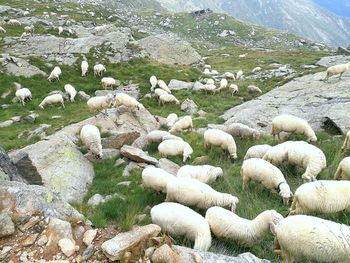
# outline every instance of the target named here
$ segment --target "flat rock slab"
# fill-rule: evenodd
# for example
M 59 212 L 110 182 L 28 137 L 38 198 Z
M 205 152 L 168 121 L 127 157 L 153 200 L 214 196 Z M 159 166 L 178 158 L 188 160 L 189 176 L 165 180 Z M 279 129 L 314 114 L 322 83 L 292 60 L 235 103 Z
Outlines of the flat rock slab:
M 324 67 L 328 67 L 339 64 L 345 64 L 349 62 L 350 62 L 350 56 L 340 55 L 336 55 L 338 56 L 330 56 L 321 58 L 316 64 L 316 65 Z
M 323 130 L 325 122 L 331 121 L 335 127 L 345 135 L 350 128 L 350 92 L 349 87 L 350 73 L 344 74 L 342 80 L 339 81 L 337 76 L 330 79 L 327 83 L 322 81 L 325 76 L 324 72 L 314 74 L 298 78 L 257 98 L 230 109 L 222 115 L 226 125 L 236 122 L 245 124 L 252 128 L 269 132 L 271 131 L 271 122 L 273 118 L 280 114 L 291 114 L 306 119 L 314 130 Z
M 149 54 L 152 59 L 156 60 L 161 63 L 168 64 L 173 64 L 186 65 L 197 64 L 201 62 L 201 57 L 195 50 L 188 42 L 181 39 L 172 34 L 158 34 L 160 35 L 150 36 L 142 39 L 137 42 Z
M 109 259 L 113 261 L 117 260 L 121 260 L 125 252 L 129 251 L 143 241 L 156 236 L 160 233 L 161 229 L 160 227 L 154 224 L 151 224 L 146 226 L 138 227 L 128 232 L 118 234 L 114 238 L 104 242 L 101 247 L 104 253 Z
M 138 148 L 132 146 L 124 145 L 120 150 L 122 155 L 127 158 L 136 162 L 142 163 L 157 164 L 158 162 L 158 160 L 152 157 L 147 154 L 142 150 Z
M 16 58 L 15 63 L 13 62 L 6 62 L 6 59 L 3 63 L 6 72 L 15 76 L 22 76 L 28 78 L 36 75 L 40 75 L 47 78 L 47 74 L 38 68 L 30 64 L 25 60 L 24 59 Z

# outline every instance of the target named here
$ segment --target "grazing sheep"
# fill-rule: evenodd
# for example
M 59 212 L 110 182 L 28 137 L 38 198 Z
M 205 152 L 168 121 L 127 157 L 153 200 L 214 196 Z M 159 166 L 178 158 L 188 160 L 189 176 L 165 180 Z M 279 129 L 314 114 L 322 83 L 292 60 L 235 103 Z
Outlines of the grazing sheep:
M 244 74 L 242 70 L 239 70 L 236 75 L 236 80 L 238 80 L 242 78 Z
M 340 74 L 339 79 L 340 81 L 342 76 L 345 72 L 350 70 L 350 62 L 346 63 L 348 64 L 341 64 L 329 67 L 326 71 L 326 76 L 325 81 L 329 81 L 327 80 L 332 76 L 339 74 Z
M 66 84 L 64 87 L 65 92 L 68 94 L 69 94 L 70 98 L 70 101 L 73 102 L 74 102 L 75 97 L 77 93 L 76 89 L 71 85 L 70 84 Z
M 315 217 L 303 215 L 297 215 L 295 216 L 290 216 L 280 220 L 278 224 L 271 223 L 270 228 L 275 237 L 276 248 L 275 253 L 281 256 L 288 263 L 300 262 L 306 260 L 307 262 L 340 263 L 350 262 L 350 229 L 348 225 L 341 224 Z
M 277 223 L 284 218 L 283 216 L 274 210 L 267 210 L 261 213 L 255 218 L 251 220 L 240 217 L 234 213 L 221 207 L 212 207 L 207 210 L 205 217 L 209 224 L 210 228 L 212 232 L 216 237 L 221 238 L 231 239 L 244 246 L 250 247 L 262 241 L 267 235 L 269 231 L 271 223 Z
M 145 187 L 150 188 L 156 191 L 166 193 L 166 187 L 169 182 L 176 179 L 177 178 L 173 175 L 160 168 L 157 168 L 153 166 L 147 166 L 142 172 L 142 185 Z
M 262 70 L 261 67 L 256 67 L 252 70 L 252 74 L 254 74 Z
M 6 33 L 6 30 L 2 27 L 0 25 L 0 33 Z
M 285 132 L 289 132 L 293 134 L 303 134 L 307 136 L 307 141 L 309 142 L 313 142 L 317 141 L 317 138 L 314 131 L 313 130 L 306 120 L 290 115 L 283 114 L 276 117 L 272 120 L 272 132 L 271 132 L 274 137 L 277 135 L 279 140 L 280 138 L 280 132 L 284 131 Z
M 102 75 L 106 70 L 105 66 L 101 64 L 96 64 L 98 65 L 95 65 L 93 69 L 94 71 L 94 76 L 102 76 Z
M 54 95 L 50 95 L 44 98 L 42 102 L 39 104 L 39 108 L 44 109 L 45 106 L 47 105 L 56 104 L 60 103 L 65 109 L 64 102 L 63 98 L 61 94 L 52 94 Z
M 158 149 L 159 153 L 162 158 L 166 158 L 169 156 L 175 156 L 182 155 L 183 157 L 183 162 L 187 162 L 185 161 L 192 156 L 193 150 L 192 148 L 187 142 L 179 140 L 165 140 L 159 144 Z
M 179 133 L 185 130 L 193 130 L 193 124 L 192 117 L 188 115 L 181 118 L 177 121 L 175 123 L 169 131 L 169 132 L 173 134 L 175 133 Z
M 170 202 L 166 202 L 155 206 L 151 210 L 151 215 L 152 223 L 156 224 L 160 226 L 163 232 L 178 236 L 183 235 L 187 237 L 190 240 L 194 241 L 194 249 L 206 251 L 210 248 L 211 244 L 211 235 L 209 226 L 207 221 L 201 215 L 189 208 L 180 204 Z
M 229 133 L 234 137 L 250 138 L 255 139 L 259 139 L 260 137 L 260 133 L 258 130 L 251 128 L 246 125 L 239 123 L 233 123 L 229 125 L 228 129 L 228 133 Z
M 165 91 L 165 90 L 158 88 L 157 87 L 154 91 L 154 92 L 157 98 L 158 96 L 158 98 L 163 95 L 167 95 L 170 94 Z
M 178 119 L 178 118 L 177 114 L 173 113 L 171 113 L 171 115 L 170 113 L 166 119 L 167 120 L 167 124 L 168 128 L 171 128 Z
M 248 85 L 247 89 L 249 93 L 262 93 L 262 90 L 256 86 L 254 85 Z
M 87 102 L 88 107 L 91 113 L 92 111 L 93 113 L 98 112 L 102 113 L 102 110 L 105 110 L 104 115 L 107 115 L 107 108 L 109 108 L 113 106 L 115 99 L 113 95 L 109 94 L 105 95 L 107 96 L 103 96 L 91 97 Z
M 101 85 L 103 89 L 112 88 L 112 90 L 115 85 L 116 87 L 116 80 L 114 78 L 110 77 L 103 77 L 101 80 Z
M 211 71 L 212 66 L 207 64 L 205 66 L 204 64 L 204 69 L 210 69 Z
M 178 171 L 176 176 L 180 178 L 190 178 L 195 179 L 203 183 L 210 184 L 214 182 L 217 178 L 223 176 L 223 172 L 222 168 L 209 165 L 201 165 L 197 166 L 191 165 L 186 165 L 181 167 Z
M 261 145 L 257 145 L 253 146 L 248 149 L 244 158 L 244 160 L 246 160 L 252 158 L 260 158 L 262 159 L 266 153 L 266 152 L 272 148 L 272 146 L 265 144 Z
M 61 35 L 62 34 L 64 30 L 62 26 L 59 26 L 58 29 L 58 35 Z
M 80 138 L 83 144 L 87 147 L 88 147 L 91 152 L 98 158 L 102 158 L 103 153 L 102 152 L 101 136 L 99 130 L 96 126 L 89 124 L 85 124 L 82 128 L 80 132 Z
M 158 81 L 156 77 L 157 76 L 152 75 L 154 76 L 151 76 L 149 81 L 150 81 L 151 87 L 151 91 L 152 93 L 157 85 Z
M 162 80 L 158 80 L 158 84 L 159 88 L 160 88 L 164 90 L 168 93 L 171 94 L 171 91 L 168 87 L 166 83 Z
M 170 94 L 164 94 L 160 96 L 159 97 L 159 105 L 170 104 L 174 104 L 179 105 L 180 103 L 179 101 L 174 95 Z
M 271 163 L 276 166 L 280 165 L 283 161 L 287 161 L 288 163 L 302 167 L 306 170 L 302 176 L 302 177 L 305 182 L 315 181 L 317 176 L 326 166 L 326 158 L 323 152 L 318 148 L 303 141 L 288 141 L 281 144 L 275 146 L 268 150 L 264 156 L 263 159 Z
M 10 19 L 10 21 L 9 19 L 7 23 L 10 25 L 16 25 L 21 26 L 20 20 L 19 22 L 17 19 Z
M 235 84 L 231 84 L 229 87 L 229 89 L 231 93 L 232 96 L 237 93 L 238 93 L 238 89 L 239 90 L 237 85 Z
M 215 83 L 216 82 L 212 79 L 208 79 L 206 84 L 210 85 L 214 85 Z
M 225 72 L 224 75 L 225 78 L 227 78 L 235 80 L 235 75 L 233 73 L 229 72 Z
M 206 84 L 204 85 L 199 89 L 207 91 L 208 92 L 214 92 L 218 89 L 217 88 L 214 84 Z
M 335 180 L 343 179 L 350 180 L 350 157 L 347 157 L 343 159 L 339 164 L 334 177 Z
M 235 211 L 237 203 L 239 202 L 238 198 L 230 194 L 218 192 L 208 185 L 197 180 L 190 178 L 177 178 L 176 180 L 172 180 L 167 184 L 166 191 L 166 201 L 175 201 L 182 204 L 189 206 L 195 206 L 199 208 L 205 209 L 209 208 L 213 206 L 230 207 L 231 211 Z
M 219 72 L 216 70 L 212 69 L 210 74 L 213 75 L 219 75 Z
M 61 76 L 62 72 L 60 68 L 61 67 L 56 66 L 52 71 L 49 76 L 48 79 L 50 82 L 55 79 L 59 80 L 60 76 Z
M 220 89 L 226 88 L 228 84 L 228 83 L 227 79 L 221 79 L 220 84 Z
M 256 158 L 252 158 L 244 161 L 240 172 L 242 177 L 243 183 L 242 189 L 252 180 L 258 182 L 263 185 L 273 193 L 277 193 L 282 197 L 284 205 L 288 205 L 289 199 L 293 196 L 289 186 L 282 173 L 279 169 L 270 163 L 262 159 Z
M 182 141 L 184 140 L 180 137 L 170 134 L 163 136 L 162 141 L 167 140 L 178 140 Z
M 230 157 L 233 159 L 237 159 L 236 146 L 236 144 L 233 137 L 229 134 L 223 131 L 216 129 L 208 129 L 204 134 L 204 145 L 206 148 L 212 145 L 214 146 L 218 146 L 225 150 L 229 152 Z
M 34 32 L 34 25 L 32 25 L 24 27 L 24 32 L 27 34 L 32 36 Z
M 167 135 L 170 135 L 170 133 L 166 131 L 158 130 L 153 130 L 147 134 L 146 138 L 149 144 L 150 143 L 159 143 L 163 141 L 163 137 Z
M 26 99 L 30 100 L 32 99 L 32 95 L 30 90 L 27 88 L 19 88 L 18 90 L 17 88 L 15 95 L 19 100 L 22 104 L 24 107 L 25 105 L 25 101 Z
M 342 150 L 346 150 L 350 149 L 350 131 L 348 131 L 346 135 L 346 137 L 341 149 Z
M 303 184 L 296 189 L 293 200 L 292 205 L 290 209 L 290 215 L 300 214 L 323 213 L 336 213 L 345 210 L 346 212 L 350 212 L 350 181 L 342 181 L 320 180 L 321 181 L 312 182 Z
M 82 76 L 87 76 L 87 74 L 89 66 L 88 62 L 84 60 L 83 62 L 82 60 L 81 67 Z
M 136 99 L 125 93 L 117 93 L 115 97 L 115 107 L 124 106 L 128 108 L 133 111 L 140 110 L 144 109 L 144 106 L 136 100 Z

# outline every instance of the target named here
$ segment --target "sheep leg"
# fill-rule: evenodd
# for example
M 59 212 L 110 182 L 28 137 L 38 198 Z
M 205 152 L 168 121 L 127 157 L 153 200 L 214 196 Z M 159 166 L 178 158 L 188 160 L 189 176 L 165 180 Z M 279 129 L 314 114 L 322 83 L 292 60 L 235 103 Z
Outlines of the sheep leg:
M 61 103 L 63 108 L 65 108 L 64 102 Z
M 339 80 L 341 80 L 341 78 L 343 73 L 344 72 L 340 73 Z

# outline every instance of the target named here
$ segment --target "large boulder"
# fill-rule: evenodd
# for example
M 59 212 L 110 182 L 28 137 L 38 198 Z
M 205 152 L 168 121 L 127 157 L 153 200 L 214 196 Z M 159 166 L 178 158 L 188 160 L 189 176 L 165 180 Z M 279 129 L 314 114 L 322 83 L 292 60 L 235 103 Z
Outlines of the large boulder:
M 186 65 L 197 64 L 202 62 L 201 57 L 191 46 L 188 42 L 183 40 L 172 34 L 158 34 L 160 35 L 149 36 L 138 41 L 138 43 L 141 47 L 145 49 L 152 59 L 156 60 L 161 63 L 168 64 L 175 64 Z
M 339 81 L 337 77 L 333 77 L 327 82 L 322 81 L 325 77 L 323 72 L 298 78 L 257 98 L 230 109 L 223 114 L 223 119 L 226 120 L 225 125 L 237 122 L 245 124 L 252 128 L 260 129 L 267 132 L 271 132 L 271 122 L 274 117 L 280 114 L 291 114 L 306 119 L 315 130 L 320 130 L 324 129 L 325 124 L 333 124 L 341 133 L 346 134 L 350 127 L 350 118 L 349 113 L 350 109 L 349 88 L 348 81 L 350 78 L 350 73 L 343 74 L 343 79 Z
M 321 58 L 316 64 L 316 65 L 324 67 L 328 67 L 339 64 L 344 64 L 350 62 L 350 56 L 340 55 L 336 55 L 338 56 L 329 56 Z
M 40 75 L 46 78 L 47 74 L 38 68 L 30 64 L 25 60 L 24 59 L 7 56 L 3 59 L 3 65 L 7 73 L 10 74 L 17 76 L 22 76 L 27 78 L 31 77 L 35 75 Z
M 92 164 L 87 160 L 68 136 L 53 136 L 48 140 L 43 140 L 19 150 L 10 153 L 10 158 L 17 159 L 17 155 L 22 155 L 23 153 L 27 153 L 29 158 L 36 169 L 38 173 L 35 177 L 40 179 L 44 186 L 45 186 L 51 190 L 59 192 L 65 200 L 71 203 L 77 203 L 82 202 L 84 197 L 88 190 L 89 185 L 91 184 L 94 176 L 94 172 Z M 24 168 L 22 172 L 26 172 Z

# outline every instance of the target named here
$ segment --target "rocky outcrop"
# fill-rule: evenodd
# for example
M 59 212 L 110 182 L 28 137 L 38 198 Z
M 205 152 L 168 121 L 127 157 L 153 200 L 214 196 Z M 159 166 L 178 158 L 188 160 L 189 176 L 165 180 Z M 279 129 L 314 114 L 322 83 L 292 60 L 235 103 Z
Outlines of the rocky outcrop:
M 4 67 L 6 72 L 15 76 L 22 76 L 27 78 L 31 77 L 35 75 L 40 75 L 46 78 L 47 74 L 38 68 L 28 63 L 26 60 L 9 56 L 5 56 L 2 60 L 2 63 Z
M 329 56 L 321 58 L 316 64 L 316 65 L 324 67 L 328 67 L 339 64 L 344 64 L 350 62 L 350 56 L 339 55 L 337 56 Z
M 332 123 L 341 133 L 346 134 L 350 127 L 350 118 L 349 114 L 350 108 L 350 102 L 348 86 L 348 81 L 350 77 L 349 73 L 343 75 L 343 79 L 339 81 L 337 77 L 333 77 L 327 82 L 323 82 L 324 76 L 324 72 L 319 73 L 298 78 L 259 97 L 235 107 L 225 112 L 223 116 L 226 125 L 236 122 L 245 124 L 252 128 L 269 132 L 271 131 L 271 122 L 274 117 L 282 113 L 291 114 L 306 119 L 315 130 L 322 130 L 325 123 Z
M 143 48 L 144 48 L 151 58 L 161 63 L 168 64 L 175 64 L 186 65 L 197 64 L 201 62 L 201 56 L 193 49 L 189 43 L 179 38 L 172 34 L 158 34 L 160 35 L 150 36 L 142 39 L 137 42 Z

